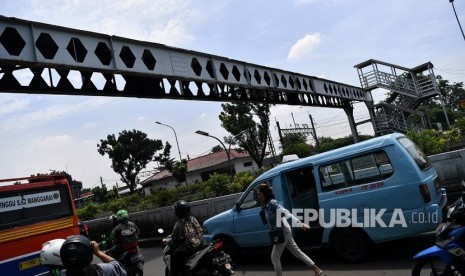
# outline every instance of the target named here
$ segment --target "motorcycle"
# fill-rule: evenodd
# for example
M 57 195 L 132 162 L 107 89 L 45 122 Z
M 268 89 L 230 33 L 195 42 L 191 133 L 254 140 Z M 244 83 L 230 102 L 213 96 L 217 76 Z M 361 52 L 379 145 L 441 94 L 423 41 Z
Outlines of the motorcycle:
M 126 269 L 127 275 L 132 276 L 142 276 L 143 274 L 144 258 L 138 247 L 135 251 L 125 251 L 122 255 L 119 260 L 123 265 Z
M 135 249 L 127 251 L 123 251 L 122 253 L 115 253 L 120 252 L 113 248 L 109 248 L 112 243 L 108 241 L 106 235 L 101 235 L 101 242 L 98 244 L 101 250 L 105 251 L 105 253 L 118 260 L 124 267 L 126 271 L 128 276 L 143 276 L 144 258 L 139 247 Z
M 222 242 L 219 240 L 215 240 L 189 257 L 185 264 L 183 275 L 190 276 L 209 276 L 213 275 L 218 276 L 225 276 L 234 274 L 231 257 L 227 253 L 222 250 Z M 166 245 L 163 251 L 164 255 L 164 261 L 166 266 L 165 271 L 165 276 L 171 276 L 171 248 L 168 241 L 171 238 L 168 235 Z M 158 233 L 163 233 L 163 230 L 159 229 Z
M 453 203 L 448 209 L 446 222 L 437 231 L 435 245 L 420 252 L 413 257 L 414 261 L 414 265 L 412 269 L 412 276 L 425 275 L 436 275 L 440 276 L 457 275 L 465 276 L 465 208 L 464 204 L 465 200 L 465 182 L 462 182 L 464 189 L 462 196 Z

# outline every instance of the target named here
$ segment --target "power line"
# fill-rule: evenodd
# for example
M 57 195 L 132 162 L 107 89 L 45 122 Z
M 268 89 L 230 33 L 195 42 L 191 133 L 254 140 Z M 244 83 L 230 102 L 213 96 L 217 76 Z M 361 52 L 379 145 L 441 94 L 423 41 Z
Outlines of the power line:
M 461 70 L 463 69 L 443 69 L 435 67 L 434 69 L 437 71 L 443 72 L 448 74 L 461 75 L 465 75 L 465 69 Z

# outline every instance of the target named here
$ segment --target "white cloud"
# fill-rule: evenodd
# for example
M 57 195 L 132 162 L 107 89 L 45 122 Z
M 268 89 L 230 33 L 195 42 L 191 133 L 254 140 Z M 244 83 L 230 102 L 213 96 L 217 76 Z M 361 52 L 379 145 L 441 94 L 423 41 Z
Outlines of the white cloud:
M 0 99 L 0 116 L 12 113 L 18 112 L 27 108 L 31 103 L 31 98 L 19 97 L 6 97 L 2 99 Z
M 311 2 L 315 2 L 317 0 L 295 0 L 294 6 L 299 6 L 311 3 Z
M 194 40 L 194 38 L 187 30 L 185 25 L 184 20 L 177 19 L 169 20 L 163 28 L 157 28 L 153 30 L 150 34 L 149 40 L 160 43 L 170 45 L 178 45 L 190 42 Z
M 288 60 L 296 60 L 309 57 L 309 56 L 311 52 L 317 44 L 318 45 L 321 41 L 321 34 L 319 33 L 316 33 L 312 34 L 308 34 L 304 37 L 300 39 L 292 46 L 288 55 Z
M 37 102 L 34 110 L 27 109 L 30 99 L 26 100 L 13 100 L 13 102 L 8 103 L 8 108 L 3 109 L 8 112 L 12 115 L 0 120 L 0 130 L 4 131 L 26 129 L 52 121 L 66 116 L 100 107 L 111 101 L 116 101 L 114 99 L 99 97 L 101 98 L 90 98 L 84 101 L 74 101 L 71 99 L 60 97 L 53 99 L 58 101 L 58 103 L 51 101 L 39 102 L 46 105 L 46 107 L 42 107 Z M 0 115 L 5 114 L 5 112 L 0 112 Z M 0 108 L 2 105 L 0 102 Z
M 44 149 L 56 148 L 60 148 L 66 146 L 71 146 L 73 143 L 74 138 L 70 136 L 67 134 L 61 134 L 63 135 L 51 136 L 45 137 L 34 141 L 34 145 Z
M 106 34 L 176 46 L 190 41 L 194 37 L 189 33 L 188 28 L 196 14 L 192 10 L 190 0 L 134 0 L 130 1 L 118 0 L 84 1 L 80 0 L 62 1 L 53 0 L 47 1 L 25 1 L 19 0 L 15 12 L 17 17 L 58 25 Z
M 102 125 L 102 123 L 98 122 L 87 122 L 83 124 L 83 129 L 86 130 L 90 130 L 95 129 Z

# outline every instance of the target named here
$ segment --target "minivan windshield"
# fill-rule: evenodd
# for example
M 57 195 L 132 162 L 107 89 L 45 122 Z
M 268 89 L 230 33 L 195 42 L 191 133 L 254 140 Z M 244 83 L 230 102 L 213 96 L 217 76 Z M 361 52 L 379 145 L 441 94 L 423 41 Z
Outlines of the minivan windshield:
M 427 169 L 431 167 L 431 163 L 429 159 L 425 153 L 414 143 L 412 141 L 405 137 L 400 137 L 396 140 L 398 140 L 400 144 L 404 147 L 409 154 L 422 171 Z

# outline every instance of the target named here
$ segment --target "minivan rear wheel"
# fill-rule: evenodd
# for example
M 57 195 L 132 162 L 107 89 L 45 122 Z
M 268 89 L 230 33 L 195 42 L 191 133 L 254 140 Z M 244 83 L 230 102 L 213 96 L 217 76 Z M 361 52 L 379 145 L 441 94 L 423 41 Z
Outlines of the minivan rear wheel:
M 362 230 L 358 229 L 351 229 L 336 229 L 336 232 L 332 236 L 332 248 L 338 257 L 348 262 L 360 262 L 365 260 L 369 255 L 371 251 L 372 246 L 372 242 L 368 237 Z

